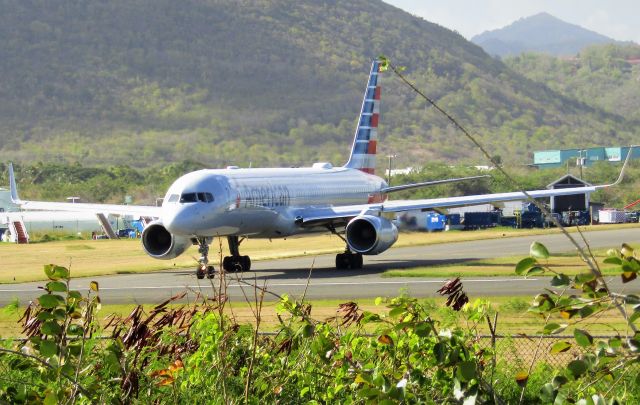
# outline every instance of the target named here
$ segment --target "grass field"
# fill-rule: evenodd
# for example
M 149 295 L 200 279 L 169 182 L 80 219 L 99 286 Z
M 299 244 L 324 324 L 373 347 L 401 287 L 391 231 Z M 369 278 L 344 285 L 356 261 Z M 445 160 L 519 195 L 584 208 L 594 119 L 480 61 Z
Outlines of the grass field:
M 533 297 L 501 297 L 487 297 L 493 309 L 499 312 L 497 333 L 502 334 L 536 334 L 542 329 L 543 323 L 542 319 L 528 312 L 527 309 Z M 587 327 L 591 333 L 607 335 L 626 332 L 626 324 L 618 311 L 610 310 L 579 324 L 581 329 Z M 455 325 L 467 326 L 462 315 L 447 308 L 444 304 L 444 299 L 426 299 L 419 301 L 431 309 L 432 317 L 439 321 L 443 327 Z M 22 337 L 21 330 L 18 320 L 25 308 L 21 308 L 16 311 L 8 307 L 0 311 L 0 338 Z M 311 316 L 315 320 L 323 321 L 335 316 L 338 305 L 346 300 L 333 300 L 329 301 L 313 301 Z M 240 324 L 255 323 L 255 319 L 252 311 L 246 303 L 229 303 L 226 309 L 226 313 L 231 316 Z M 278 321 L 276 315 L 275 302 L 265 302 L 262 314 L 262 323 L 261 330 L 268 331 L 275 329 Z M 110 315 L 114 313 L 126 316 L 136 305 L 104 305 L 97 315 L 104 321 Z M 381 314 L 389 311 L 383 304 L 376 306 L 373 299 L 358 300 L 359 307 L 363 310 Z M 478 326 L 480 333 L 489 334 L 486 322 L 482 321 Z M 565 323 L 566 321 L 559 318 L 551 318 L 549 322 Z M 574 329 L 568 328 L 563 334 L 571 334 Z M 150 309 L 153 305 L 146 305 L 145 308 Z
M 526 255 L 508 257 L 499 257 L 488 259 L 467 261 L 437 266 L 419 267 L 408 269 L 389 269 L 383 273 L 382 277 L 471 277 L 494 276 L 514 276 L 516 264 Z M 563 272 L 568 275 L 574 275 L 588 271 L 587 266 L 575 253 L 566 253 L 556 254 L 552 253 L 550 259 L 539 262 L 552 268 Z M 604 274 L 614 274 L 608 269 L 609 265 L 603 263 L 608 249 L 601 249 L 592 251 L 597 263 Z M 639 245 L 630 244 L 636 249 Z M 551 272 L 545 274 L 552 276 Z
M 183 255 L 173 260 L 164 261 L 151 258 L 145 254 L 139 240 L 86 240 L 58 241 L 20 245 L 5 243 L 0 243 L 0 283 L 12 283 L 43 280 L 42 265 L 52 263 L 70 267 L 74 277 L 89 276 L 124 273 L 149 272 L 163 269 L 195 267 L 198 255 L 196 247 L 192 247 Z M 241 244 L 241 252 L 251 256 L 252 260 L 259 260 L 339 252 L 344 249 L 344 244 L 340 238 L 330 235 L 320 235 L 301 238 L 288 238 L 284 240 L 271 240 L 250 239 Z M 552 233 L 560 233 L 558 229 L 517 230 L 510 228 L 493 228 L 479 231 L 455 231 L 435 233 L 425 233 L 411 232 L 401 234 L 396 247 L 490 239 Z M 227 246 L 226 241 L 215 240 L 211 247 L 211 258 L 214 263 L 218 263 L 221 256 L 226 255 Z M 603 225 L 583 228 L 586 230 L 602 230 L 632 227 L 640 227 L 640 224 L 625 224 L 613 226 Z

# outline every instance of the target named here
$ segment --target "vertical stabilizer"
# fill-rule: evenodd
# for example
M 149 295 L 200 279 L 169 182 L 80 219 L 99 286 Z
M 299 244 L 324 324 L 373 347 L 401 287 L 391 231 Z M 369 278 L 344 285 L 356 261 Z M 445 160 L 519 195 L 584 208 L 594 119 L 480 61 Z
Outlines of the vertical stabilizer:
M 378 84 L 378 78 L 381 62 L 375 59 L 372 64 L 371 70 L 363 101 L 359 120 L 355 134 L 350 156 L 348 161 L 345 167 L 357 169 L 370 174 L 374 174 L 376 163 L 377 131 L 379 117 L 380 87 Z
M 9 162 L 9 175 L 10 189 L 10 193 L 11 199 L 14 204 L 19 204 L 20 200 L 18 195 L 17 188 L 14 171 L 13 164 Z

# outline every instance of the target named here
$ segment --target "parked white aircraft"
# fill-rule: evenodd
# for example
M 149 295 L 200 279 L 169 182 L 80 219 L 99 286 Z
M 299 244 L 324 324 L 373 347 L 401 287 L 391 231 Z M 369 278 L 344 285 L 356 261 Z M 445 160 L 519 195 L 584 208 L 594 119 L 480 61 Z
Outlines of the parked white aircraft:
M 398 230 L 391 220 L 398 212 L 459 206 L 490 202 L 526 199 L 522 192 L 516 192 L 419 200 L 387 201 L 387 195 L 392 192 L 418 187 L 477 178 L 448 179 L 430 182 L 389 187 L 383 179 L 375 175 L 377 131 L 379 112 L 380 88 L 378 84 L 380 61 L 373 61 L 349 160 L 343 167 L 334 167 L 329 163 L 316 163 L 310 168 L 265 168 L 243 169 L 232 167 L 219 170 L 201 170 L 189 173 L 177 179 L 168 190 L 161 207 L 78 203 L 74 204 L 21 200 L 18 196 L 12 165 L 10 168 L 11 200 L 26 210 L 57 210 L 144 216 L 156 219 L 143 230 L 142 243 L 147 254 L 158 259 L 172 259 L 183 253 L 191 244 L 197 244 L 201 255 L 196 273 L 198 278 L 213 277 L 214 271 L 208 260 L 209 245 L 213 237 L 226 237 L 231 255 L 224 258 L 222 266 L 225 271 L 248 271 L 251 266 L 250 257 L 240 255 L 239 246 L 243 238 L 277 238 L 316 232 L 330 232 L 341 237 L 346 245 L 345 253 L 336 254 L 336 267 L 357 269 L 363 266 L 363 255 L 376 255 L 389 249 L 398 239 Z M 589 193 L 610 185 L 536 191 L 527 192 L 534 198 Z

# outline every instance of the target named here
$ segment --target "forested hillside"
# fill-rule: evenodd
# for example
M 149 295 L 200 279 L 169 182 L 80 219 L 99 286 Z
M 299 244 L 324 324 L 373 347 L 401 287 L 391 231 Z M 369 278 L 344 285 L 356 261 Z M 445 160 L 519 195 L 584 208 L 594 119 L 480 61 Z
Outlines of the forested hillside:
M 574 58 L 557 58 L 552 56 L 537 54 L 526 54 L 506 59 L 506 64 L 511 68 L 529 78 L 545 84 L 556 91 L 568 97 L 574 98 L 598 108 L 604 109 L 612 113 L 621 115 L 630 120 L 640 121 L 640 46 L 635 44 L 626 45 L 606 45 L 594 46 L 584 49 Z
M 614 111 L 606 112 L 522 77 L 457 34 L 377 0 L 331 1 L 260 0 L 256 1 L 188 0 L 177 2 L 169 0 L 70 0 L 66 1 L 0 0 L 0 160 L 78 162 L 87 165 L 128 164 L 139 168 L 192 159 L 212 168 L 227 165 L 299 165 L 322 159 L 340 163 L 346 159 L 371 59 L 382 53 L 395 63 L 407 67 L 407 76 L 481 138 L 507 162 L 526 162 L 533 149 L 627 143 L 636 133 L 634 127 Z M 430 109 L 389 72 L 382 80 L 383 93 L 380 153 L 397 152 L 399 164 L 418 164 L 432 160 L 478 160 L 478 153 L 446 120 Z

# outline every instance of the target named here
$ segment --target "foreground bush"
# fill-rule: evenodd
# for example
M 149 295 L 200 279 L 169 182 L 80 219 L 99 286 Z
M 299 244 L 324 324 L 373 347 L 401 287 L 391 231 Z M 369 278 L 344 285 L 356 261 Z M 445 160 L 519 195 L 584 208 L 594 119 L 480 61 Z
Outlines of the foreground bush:
M 597 275 L 582 274 L 571 279 L 559 272 L 551 279 L 552 288 L 536 297 L 528 311 L 541 315 L 541 333 L 558 334 L 571 323 L 578 324 L 612 306 L 628 314 L 629 333 L 599 342 L 584 327 L 575 329 L 573 341 L 558 339 L 549 352 L 560 355 L 573 347 L 581 348 L 581 356 L 566 360 L 566 367 L 554 368 L 538 360 L 541 338 L 532 357 L 509 362 L 499 351 L 517 349 L 514 345 L 496 350 L 496 316 L 485 301 L 470 304 L 459 280 L 450 281 L 439 290 L 461 322 L 437 321 L 432 318 L 433 304 L 405 296 L 376 300 L 388 310 L 381 315 L 361 310 L 355 302 L 340 304 L 335 317 L 321 321 L 311 318 L 311 305 L 281 296 L 278 305 L 278 324 L 273 334 L 260 334 L 262 301 L 265 291 L 255 287 L 255 296 L 247 300 L 255 314 L 255 324 L 238 325 L 225 311 L 224 279 L 219 280 L 218 297 L 200 298 L 192 305 L 173 305 L 187 293 L 173 297 L 147 312 L 138 306 L 126 318 L 111 316 L 103 330 L 95 319 L 100 306 L 98 283 L 92 282 L 87 295 L 69 289 L 69 270 L 49 264 L 44 270 L 50 280 L 44 287 L 45 293 L 27 308 L 21 321 L 27 341 L 7 342 L 0 349 L 0 402 L 17 403 L 425 403 L 617 403 L 616 396 L 631 403 L 640 399 L 637 372 L 639 342 L 634 321 L 640 318 L 640 297 L 612 293 Z M 606 262 L 617 267 L 624 281 L 632 281 L 640 268 L 633 249 L 625 245 L 621 251 L 612 250 Z M 520 275 L 552 271 L 543 264 L 548 254 L 544 246 L 533 244 L 531 257 L 520 262 L 516 270 Z M 479 323 L 487 321 L 493 335 L 492 344 L 482 343 L 477 332 Z M 582 296 L 566 294 L 570 287 L 581 290 Z M 555 323 L 556 318 L 568 320 L 566 324 Z

